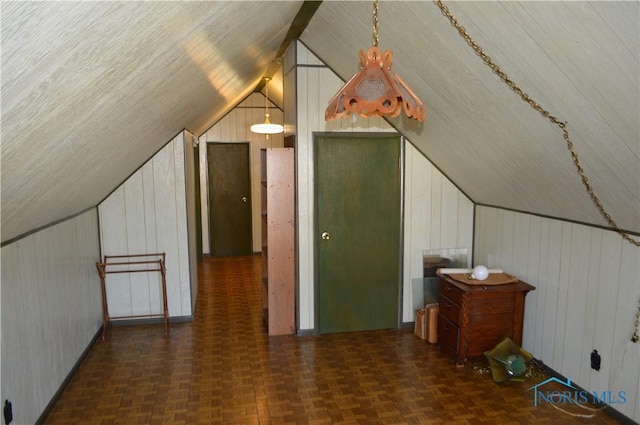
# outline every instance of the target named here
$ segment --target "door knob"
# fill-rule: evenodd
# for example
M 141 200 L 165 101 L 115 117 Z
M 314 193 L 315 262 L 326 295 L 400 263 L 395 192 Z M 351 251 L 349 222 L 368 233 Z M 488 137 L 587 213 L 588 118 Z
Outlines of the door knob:
M 330 238 L 330 234 L 327 232 L 323 232 L 321 236 L 323 240 L 329 240 Z
M 244 196 L 241 198 L 243 203 L 246 203 L 247 202 L 247 198 L 248 197 Z

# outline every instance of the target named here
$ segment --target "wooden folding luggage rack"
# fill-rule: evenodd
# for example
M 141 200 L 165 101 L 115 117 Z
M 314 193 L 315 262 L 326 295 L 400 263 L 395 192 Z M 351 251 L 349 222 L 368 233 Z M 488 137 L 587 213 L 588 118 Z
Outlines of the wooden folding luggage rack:
M 153 253 L 151 254 L 119 255 L 107 256 L 105 254 L 103 262 L 97 262 L 96 265 L 101 280 L 103 313 L 103 320 L 102 339 L 104 342 L 107 327 L 112 320 L 117 319 L 131 319 L 140 318 L 163 317 L 164 321 L 165 337 L 168 337 L 168 309 L 166 285 L 166 280 L 165 253 Z M 160 272 L 162 279 L 162 287 L 163 309 L 162 313 L 112 317 L 110 317 L 108 310 L 106 287 L 106 275 L 118 273 L 136 273 L 138 272 Z M 134 266 L 133 269 L 128 266 Z

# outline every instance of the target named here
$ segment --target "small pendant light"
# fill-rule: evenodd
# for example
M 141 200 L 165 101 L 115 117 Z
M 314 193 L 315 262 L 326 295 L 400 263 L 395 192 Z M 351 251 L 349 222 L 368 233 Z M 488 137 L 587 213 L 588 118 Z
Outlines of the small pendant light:
M 265 89 L 266 93 L 265 98 L 265 119 L 264 123 L 255 124 L 250 127 L 251 131 L 255 133 L 264 134 L 268 135 L 271 134 L 283 133 L 284 129 L 283 125 L 271 123 L 269 117 L 269 107 L 268 84 L 271 78 L 265 78 Z

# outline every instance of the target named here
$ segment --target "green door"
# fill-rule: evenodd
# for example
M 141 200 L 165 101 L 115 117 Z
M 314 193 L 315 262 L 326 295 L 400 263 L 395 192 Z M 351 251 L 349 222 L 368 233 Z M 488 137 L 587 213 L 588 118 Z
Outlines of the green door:
M 321 333 L 342 332 L 397 328 L 399 323 L 398 309 L 400 281 L 401 213 L 401 140 L 398 134 L 324 133 L 314 135 L 316 284 L 318 299 L 318 328 Z
M 252 254 L 251 188 L 250 183 L 249 150 L 249 142 L 245 143 L 207 143 L 207 151 L 209 190 L 210 240 L 211 256 L 239 256 Z

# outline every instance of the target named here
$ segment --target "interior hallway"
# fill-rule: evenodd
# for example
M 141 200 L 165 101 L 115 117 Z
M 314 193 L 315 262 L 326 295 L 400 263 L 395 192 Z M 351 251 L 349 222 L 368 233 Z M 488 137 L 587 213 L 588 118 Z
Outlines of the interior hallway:
M 261 316 L 260 287 L 260 256 L 205 259 L 200 268 L 200 283 L 195 319 L 192 323 L 170 325 L 170 338 L 164 339 L 162 325 L 115 327 L 109 331 L 106 342 L 97 342 L 45 422 L 50 425 L 117 424 L 422 424 L 614 424 L 618 422 L 601 412 L 591 419 L 571 417 L 546 404 L 534 407 L 533 392 L 524 390 L 544 380 L 546 376 L 501 384 L 494 384 L 489 375 L 475 372 L 473 364 L 485 366 L 482 361 L 459 368 L 435 346 L 418 339 L 410 329 L 299 337 L 293 336 L 267 337 Z M 573 408 L 576 413 L 585 414 L 589 411 Z

